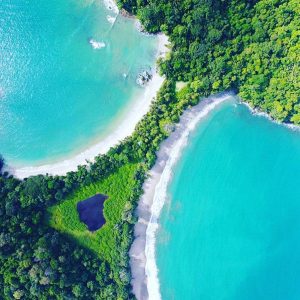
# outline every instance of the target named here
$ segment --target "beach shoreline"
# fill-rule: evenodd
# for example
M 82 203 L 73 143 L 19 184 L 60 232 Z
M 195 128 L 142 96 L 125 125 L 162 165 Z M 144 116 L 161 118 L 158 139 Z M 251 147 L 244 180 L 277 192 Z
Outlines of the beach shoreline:
M 246 102 L 239 98 L 239 103 L 246 106 L 252 114 L 257 116 L 265 118 L 270 121 L 280 126 L 284 126 L 290 129 L 290 130 L 299 131 L 300 131 L 300 126 L 295 124 L 283 122 L 277 120 L 273 118 L 267 113 L 263 111 L 258 108 L 254 108 L 247 102 Z
M 201 100 L 199 104 L 185 111 L 175 129 L 165 141 L 163 141 L 157 154 L 157 159 L 154 167 L 150 170 L 149 175 L 143 186 L 144 193 L 139 202 L 136 211 L 138 219 L 134 229 L 134 241 L 129 252 L 130 256 L 130 263 L 132 275 L 132 282 L 133 292 L 138 300 L 151 299 L 157 300 L 161 298 L 159 288 L 158 271 L 155 260 L 155 252 L 156 232 L 158 228 L 158 220 L 163 206 L 167 197 L 167 186 L 172 177 L 172 169 L 181 155 L 182 151 L 186 145 L 190 134 L 204 117 L 208 115 L 215 107 L 234 96 L 233 92 L 214 96 Z
M 68 172 L 72 171 L 76 171 L 79 165 L 85 165 L 89 161 L 94 161 L 94 159 L 97 155 L 106 153 L 110 148 L 116 145 L 134 132 L 136 125 L 149 110 L 152 102 L 164 81 L 164 77 L 159 75 L 156 67 L 152 79 L 148 83 L 142 96 L 135 99 L 131 102 L 126 110 L 128 113 L 119 121 L 108 135 L 104 137 L 99 141 L 90 147 L 79 153 L 66 158 L 57 162 L 44 164 L 37 166 L 14 167 L 10 165 L 6 166 L 6 171 L 18 178 L 21 179 L 36 175 L 64 175 Z M 158 44 L 156 60 L 160 57 L 164 57 L 169 50 L 167 46 L 169 44 L 167 35 L 162 34 L 157 34 Z

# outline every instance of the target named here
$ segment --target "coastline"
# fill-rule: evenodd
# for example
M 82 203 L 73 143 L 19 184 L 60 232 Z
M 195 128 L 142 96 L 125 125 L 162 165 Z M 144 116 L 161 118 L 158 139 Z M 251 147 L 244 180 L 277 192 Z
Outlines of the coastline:
M 238 96 L 239 102 L 239 103 L 246 106 L 252 114 L 261 117 L 263 117 L 272 122 L 278 125 L 283 126 L 290 129 L 290 130 L 299 131 L 300 131 L 300 126 L 290 123 L 282 122 L 272 118 L 269 114 L 257 108 L 253 108 L 249 103 L 244 101 L 240 98 Z
M 20 179 L 23 179 L 27 177 L 41 174 L 44 175 L 48 174 L 53 175 L 64 175 L 68 172 L 72 171 L 76 171 L 78 166 L 86 164 L 87 161 L 94 161 L 94 159 L 97 155 L 106 153 L 109 149 L 119 143 L 119 142 L 132 134 L 137 124 L 149 110 L 152 102 L 161 86 L 164 80 L 164 77 L 159 75 L 157 70 L 155 67 L 155 72 L 151 80 L 146 86 L 142 98 L 134 99 L 127 110 L 128 112 L 115 126 L 111 132 L 97 143 L 80 153 L 57 162 L 35 166 L 28 166 L 19 168 L 15 168 L 12 166 L 7 166 L 6 169 L 9 173 Z M 162 34 L 157 34 L 158 44 L 156 60 L 160 57 L 164 57 L 169 50 L 167 46 L 169 44 L 167 35 Z
M 158 228 L 158 220 L 167 196 L 167 187 L 169 182 L 172 177 L 172 170 L 187 143 L 190 134 L 204 117 L 217 106 L 233 96 L 235 94 L 229 93 L 224 94 L 220 94 L 203 99 L 200 103 L 184 112 L 175 130 L 166 140 L 162 142 L 160 149 L 157 154 L 157 159 L 154 167 L 150 170 L 149 175 L 143 186 L 144 193 L 140 200 L 136 211 L 138 219 L 134 229 L 134 241 L 129 252 L 132 277 L 131 283 L 133 288 L 133 292 L 138 300 L 151 299 L 161 299 L 159 288 L 158 271 L 155 259 L 155 254 L 156 232 Z

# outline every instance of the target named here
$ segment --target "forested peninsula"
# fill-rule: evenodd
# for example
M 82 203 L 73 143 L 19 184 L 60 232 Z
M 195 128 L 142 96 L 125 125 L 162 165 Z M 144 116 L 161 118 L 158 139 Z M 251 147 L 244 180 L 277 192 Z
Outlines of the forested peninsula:
M 268 113 L 274 119 L 289 123 L 300 124 L 300 8 L 298 0 L 124 0 L 118 0 L 119 7 L 139 17 L 146 31 L 153 33 L 162 31 L 169 36 L 171 51 L 167 57 L 158 61 L 160 72 L 167 77 L 149 111 L 137 126 L 134 133 L 104 155 L 95 158 L 95 162 L 79 167 L 76 172 L 70 172 L 65 176 L 34 176 L 21 181 L 4 171 L 2 158 L 0 164 L 0 299 L 132 299 L 128 251 L 133 239 L 133 227 L 136 221 L 134 210 L 142 193 L 142 185 L 149 170 L 153 166 L 160 143 L 168 136 L 184 110 L 200 101 L 201 97 L 227 90 L 233 90 L 253 107 Z M 77 219 L 75 203 L 96 193 L 102 193 L 109 196 L 104 205 L 104 216 L 107 223 L 95 234 L 91 234 Z M 177 81 L 186 82 L 184 89 L 176 89 Z

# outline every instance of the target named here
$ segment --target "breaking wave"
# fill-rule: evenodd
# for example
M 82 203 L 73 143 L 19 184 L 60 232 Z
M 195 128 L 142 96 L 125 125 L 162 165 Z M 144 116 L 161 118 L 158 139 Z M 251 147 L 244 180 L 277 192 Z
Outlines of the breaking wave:
M 172 177 L 173 169 L 181 155 L 183 150 L 187 144 L 190 133 L 195 129 L 201 119 L 208 115 L 215 107 L 224 101 L 232 97 L 232 94 L 227 94 L 220 96 L 210 97 L 203 100 L 196 106 L 183 114 L 180 123 L 162 147 L 167 147 L 168 152 L 162 149 L 159 151 L 157 165 L 162 163 L 160 155 L 162 153 L 168 153 L 168 159 L 163 159 L 164 167 L 157 185 L 156 185 L 151 208 L 151 217 L 146 232 L 145 257 L 146 255 L 145 273 L 147 277 L 147 287 L 149 298 L 149 300 L 157 300 L 161 299 L 160 290 L 160 286 L 158 276 L 158 269 L 156 263 L 155 253 L 156 239 L 156 233 L 159 226 L 158 222 L 161 211 L 167 198 L 167 188 Z

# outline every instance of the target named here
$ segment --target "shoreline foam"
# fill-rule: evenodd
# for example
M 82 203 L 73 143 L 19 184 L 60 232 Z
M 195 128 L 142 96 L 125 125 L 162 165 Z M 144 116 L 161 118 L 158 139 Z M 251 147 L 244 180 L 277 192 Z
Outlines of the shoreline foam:
M 109 149 L 119 143 L 119 142 L 132 134 L 137 124 L 149 110 L 153 99 L 156 95 L 164 80 L 164 77 L 160 76 L 157 70 L 153 75 L 152 79 L 145 88 L 145 90 L 141 98 L 135 99 L 130 103 L 128 108 L 124 108 L 128 112 L 125 117 L 117 123 L 110 133 L 99 141 L 99 142 L 78 154 L 73 155 L 61 161 L 37 166 L 31 166 L 19 167 L 7 166 L 6 169 L 9 173 L 20 179 L 23 179 L 27 177 L 41 174 L 43 175 L 47 174 L 54 175 L 64 175 L 68 172 L 72 171 L 76 171 L 79 165 L 85 165 L 89 161 L 94 161 L 94 159 L 97 155 L 106 153 Z M 158 34 L 158 45 L 156 59 L 165 56 L 168 51 L 167 45 L 169 44 L 167 35 L 162 34 Z
M 222 103 L 234 95 L 229 93 L 216 96 L 212 96 L 201 101 L 199 104 L 184 112 L 179 122 L 176 126 L 176 130 L 163 142 L 158 153 L 156 162 L 153 168 L 150 170 L 149 177 L 144 184 L 144 193 L 139 202 L 137 209 L 138 221 L 135 226 L 134 233 L 135 238 L 130 251 L 130 262 L 132 274 L 132 282 L 133 292 L 138 300 L 150 299 L 151 300 L 157 300 L 161 299 L 159 287 L 158 270 L 156 265 L 155 254 L 156 232 L 158 228 L 158 219 L 167 197 L 167 187 L 169 182 L 172 177 L 172 169 L 181 155 L 182 151 L 187 144 L 189 135 L 203 118 L 218 105 Z
M 253 108 L 250 104 L 244 101 L 241 100 L 243 99 L 239 99 L 239 104 L 244 105 L 248 108 L 251 113 L 256 116 L 265 118 L 273 123 L 274 123 L 280 126 L 283 126 L 290 129 L 291 130 L 296 131 L 300 131 L 300 126 L 295 124 L 283 122 L 277 120 L 273 118 L 267 113 L 257 108 Z
M 115 1 L 113 0 L 103 0 L 104 5 L 106 8 L 106 9 L 111 11 L 115 13 L 116 14 L 120 13 L 119 12 L 118 6 L 117 5 Z

